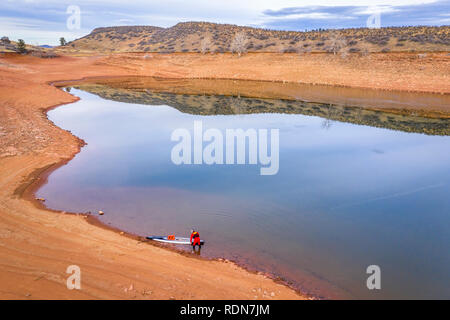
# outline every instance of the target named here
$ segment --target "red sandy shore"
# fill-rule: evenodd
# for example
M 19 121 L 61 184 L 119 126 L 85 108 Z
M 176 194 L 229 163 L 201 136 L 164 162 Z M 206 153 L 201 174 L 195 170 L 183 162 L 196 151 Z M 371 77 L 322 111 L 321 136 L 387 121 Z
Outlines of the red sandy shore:
M 193 54 L 155 55 L 146 58 L 142 55 L 133 54 L 95 57 L 64 57 L 48 60 L 25 56 L 0 56 L 0 299 L 17 299 L 52 298 L 60 299 L 99 298 L 149 299 L 301 299 L 307 297 L 263 275 L 251 273 L 232 263 L 199 259 L 143 243 L 136 238 L 129 237 L 89 222 L 84 216 L 51 212 L 31 200 L 33 187 L 44 180 L 42 174 L 70 160 L 80 149 L 82 142 L 70 133 L 55 126 L 46 118 L 46 111 L 52 107 L 76 101 L 75 97 L 50 85 L 52 81 L 81 79 L 87 77 L 140 75 L 179 78 L 227 78 L 299 82 L 398 90 L 450 93 L 449 58 L 444 52 L 421 59 L 412 54 L 375 55 L 362 58 L 353 57 L 345 61 L 326 55 L 313 55 L 300 58 L 296 55 L 264 54 L 247 55 L 239 59 L 230 55 L 197 55 Z M 66 267 L 77 264 L 82 270 L 82 290 L 67 290 L 66 285 Z M 445 107 L 437 111 L 448 115 L 449 110 Z

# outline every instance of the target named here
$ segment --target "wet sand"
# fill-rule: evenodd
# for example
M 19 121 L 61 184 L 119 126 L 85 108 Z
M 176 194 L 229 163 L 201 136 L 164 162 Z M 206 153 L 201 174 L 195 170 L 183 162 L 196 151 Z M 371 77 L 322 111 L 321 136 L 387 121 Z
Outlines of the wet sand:
M 79 151 L 84 142 L 70 133 L 55 126 L 47 119 L 46 111 L 57 106 L 76 101 L 77 98 L 51 85 L 52 82 L 85 78 L 139 75 L 179 78 L 227 78 L 317 83 L 396 90 L 450 93 L 449 76 L 449 58 L 444 54 L 437 54 L 435 61 L 430 54 L 427 61 L 417 60 L 413 57 L 400 56 L 401 63 L 372 56 L 374 64 L 385 65 L 367 78 L 358 75 L 368 71 L 363 62 L 347 62 L 360 64 L 360 69 L 329 57 L 329 68 L 317 67 L 324 72 L 302 72 L 301 68 L 313 68 L 315 64 L 323 63 L 324 59 L 310 57 L 303 62 L 297 62 L 297 57 L 277 54 L 248 55 L 240 59 L 227 55 L 216 56 L 184 55 L 155 55 L 149 59 L 130 54 L 113 56 L 65 57 L 48 60 L 25 56 L 0 56 L 0 282 L 2 286 L 0 293 L 1 299 L 76 299 L 80 298 L 104 299 L 108 298 L 159 299 L 298 299 L 307 297 L 263 275 L 249 272 L 229 262 L 207 261 L 143 243 L 138 238 L 123 236 L 116 230 L 101 228 L 83 215 L 62 214 L 49 211 L 32 199 L 32 190 L 46 177 L 41 175 L 67 162 Z M 82 290 L 67 290 L 65 269 L 70 265 L 79 265 L 82 271 Z M 405 64 L 418 72 L 407 72 L 397 81 L 389 81 L 398 75 L 393 71 Z M 448 105 L 438 109 L 431 109 L 430 113 L 449 114 Z M 294 73 L 291 61 L 300 64 Z

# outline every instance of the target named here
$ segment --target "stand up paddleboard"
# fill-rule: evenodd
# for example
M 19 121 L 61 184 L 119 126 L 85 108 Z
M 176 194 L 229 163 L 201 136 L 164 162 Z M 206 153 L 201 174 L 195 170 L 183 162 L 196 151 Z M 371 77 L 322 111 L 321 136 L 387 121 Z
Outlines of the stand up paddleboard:
M 191 245 L 190 240 L 189 238 L 180 237 L 176 237 L 173 239 L 169 240 L 167 236 L 149 236 L 145 238 L 147 239 L 160 242 L 176 244 L 185 245 Z M 200 244 L 203 245 L 205 244 L 204 240 L 200 240 Z

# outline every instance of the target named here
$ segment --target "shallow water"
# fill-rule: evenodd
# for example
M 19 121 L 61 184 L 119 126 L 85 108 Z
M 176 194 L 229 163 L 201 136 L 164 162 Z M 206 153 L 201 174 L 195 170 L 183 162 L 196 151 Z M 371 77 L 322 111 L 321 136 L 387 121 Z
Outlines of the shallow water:
M 105 210 L 101 221 L 141 235 L 187 235 L 194 225 L 207 243 L 200 254 L 210 257 L 221 256 L 241 262 L 252 268 L 271 272 L 282 276 L 307 292 L 326 297 L 375 298 L 450 298 L 450 150 L 449 123 L 445 121 L 430 126 L 427 119 L 416 120 L 400 116 L 344 110 L 338 115 L 319 106 L 314 113 L 294 114 L 290 108 L 282 110 L 287 113 L 250 113 L 266 103 L 278 104 L 270 100 L 242 99 L 233 108 L 246 114 L 229 114 L 216 110 L 225 110 L 228 102 L 220 97 L 185 96 L 175 95 L 153 97 L 151 105 L 127 103 L 103 99 L 94 94 L 72 88 L 72 93 L 80 97 L 81 101 L 49 111 L 49 118 L 59 126 L 70 131 L 88 143 L 74 159 L 50 175 L 49 180 L 37 193 L 50 208 L 78 212 Z M 170 140 L 172 130 L 184 127 L 192 131 L 194 120 L 202 120 L 204 128 L 217 128 L 224 131 L 228 128 L 278 128 L 280 132 L 279 174 L 262 177 L 259 165 L 174 165 L 170 157 L 172 147 L 177 143 Z M 368 290 L 366 286 L 366 267 L 375 264 L 381 267 L 381 290 Z M 214 99 L 215 112 L 198 110 L 198 105 L 205 105 L 204 99 Z M 109 98 L 128 102 L 123 93 L 109 93 Z M 437 128 L 436 136 L 418 133 Z

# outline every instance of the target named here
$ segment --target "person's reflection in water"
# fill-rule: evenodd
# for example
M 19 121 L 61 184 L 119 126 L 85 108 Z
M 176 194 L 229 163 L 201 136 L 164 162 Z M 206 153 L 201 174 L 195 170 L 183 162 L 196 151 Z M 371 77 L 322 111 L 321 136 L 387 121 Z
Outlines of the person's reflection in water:
M 201 246 L 198 246 L 198 249 L 194 249 L 193 247 L 192 252 L 193 253 L 197 255 L 201 255 Z

